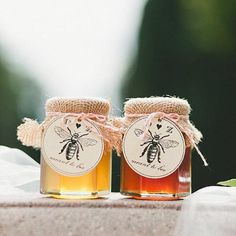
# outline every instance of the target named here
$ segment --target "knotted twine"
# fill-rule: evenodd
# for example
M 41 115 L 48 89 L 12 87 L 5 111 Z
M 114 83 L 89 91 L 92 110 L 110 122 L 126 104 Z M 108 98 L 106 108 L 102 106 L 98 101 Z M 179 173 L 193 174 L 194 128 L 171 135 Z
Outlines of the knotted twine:
M 23 145 L 29 146 L 33 146 L 35 148 L 41 148 L 41 139 L 43 132 L 45 128 L 50 122 L 50 121 L 56 117 L 62 117 L 63 121 L 62 125 L 65 125 L 67 118 L 73 118 L 72 124 L 77 122 L 78 120 L 83 121 L 87 121 L 95 125 L 100 129 L 101 135 L 97 134 L 99 136 L 105 141 L 107 142 L 110 148 L 114 147 L 117 148 L 118 141 L 117 140 L 121 139 L 121 134 L 118 129 L 111 125 L 111 124 L 108 120 L 108 115 L 110 108 L 109 101 L 102 99 L 80 99 L 52 98 L 47 101 L 46 106 L 46 117 L 44 121 L 40 124 L 36 121 L 28 118 L 24 118 L 23 121 L 24 123 L 19 126 L 17 130 L 17 138 L 21 141 Z M 90 125 L 86 127 L 90 130 Z
M 126 102 L 124 107 L 125 113 L 124 118 L 118 118 L 113 120 L 113 126 L 119 127 L 120 131 L 123 135 L 130 124 L 139 118 L 143 117 L 147 117 L 144 127 L 144 132 L 140 138 L 144 138 L 148 131 L 154 118 L 160 119 L 160 122 L 164 117 L 174 122 L 183 134 L 185 139 L 185 143 L 187 147 L 195 148 L 197 152 L 201 158 L 205 166 L 209 165 L 200 151 L 197 145 L 202 140 L 202 135 L 200 131 L 190 122 L 189 117 L 190 111 L 191 109 L 189 104 L 186 100 L 174 97 L 151 97 L 149 98 L 141 98 L 131 99 Z M 122 153 L 122 140 L 120 139 L 117 151 L 119 155 Z

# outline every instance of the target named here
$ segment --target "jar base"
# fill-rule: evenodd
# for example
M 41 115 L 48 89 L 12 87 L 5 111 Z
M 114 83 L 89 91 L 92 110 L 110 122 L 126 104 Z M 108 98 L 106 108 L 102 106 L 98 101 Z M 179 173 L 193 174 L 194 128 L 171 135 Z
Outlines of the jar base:
M 106 195 L 110 194 L 110 191 L 106 191 L 92 192 L 62 192 L 64 191 L 58 192 L 50 192 L 42 191 L 41 189 L 40 193 L 49 197 L 60 199 L 70 199 L 74 200 L 78 199 L 94 199 L 104 197 Z
M 143 193 L 125 192 L 120 192 L 122 195 L 129 196 L 135 199 L 140 200 L 149 200 L 164 201 L 181 200 L 189 195 L 191 194 L 187 192 L 185 193 L 173 193 L 175 194 L 169 193 Z

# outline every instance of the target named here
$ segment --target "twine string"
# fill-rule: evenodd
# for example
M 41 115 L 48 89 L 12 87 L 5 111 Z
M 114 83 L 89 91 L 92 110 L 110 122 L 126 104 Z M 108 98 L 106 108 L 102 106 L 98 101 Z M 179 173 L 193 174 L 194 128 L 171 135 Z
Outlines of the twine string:
M 67 113 L 53 112 L 49 112 L 48 111 L 47 116 L 53 117 L 58 116 L 62 116 L 64 124 L 66 124 L 67 119 L 70 117 L 74 117 L 74 122 L 73 120 L 72 124 L 77 122 L 79 120 L 83 121 L 84 120 L 89 122 L 90 123 L 94 124 L 100 128 L 101 132 L 101 134 L 96 132 L 91 129 L 93 127 L 86 124 L 86 126 L 90 131 L 98 136 L 108 143 L 109 148 L 115 147 L 116 148 L 118 141 L 121 137 L 120 138 L 121 135 L 118 128 L 114 127 L 110 125 L 106 124 L 107 120 L 107 117 L 103 115 L 92 113 Z
M 180 115 L 176 113 L 152 112 L 154 113 L 146 114 L 126 114 L 124 115 L 128 118 L 136 118 L 148 116 L 147 117 L 144 127 L 144 133 L 142 134 L 142 138 L 144 138 L 147 134 L 152 122 L 154 118 L 161 120 L 164 118 L 166 118 L 174 122 L 178 127 L 186 136 L 190 143 L 196 150 L 198 154 L 202 160 L 204 164 L 204 166 L 208 166 L 208 164 L 204 156 L 199 149 L 196 142 L 195 142 L 192 130 L 190 129 L 188 124 L 189 120 L 189 118 L 188 116 Z M 179 122 L 182 121 L 184 122 Z

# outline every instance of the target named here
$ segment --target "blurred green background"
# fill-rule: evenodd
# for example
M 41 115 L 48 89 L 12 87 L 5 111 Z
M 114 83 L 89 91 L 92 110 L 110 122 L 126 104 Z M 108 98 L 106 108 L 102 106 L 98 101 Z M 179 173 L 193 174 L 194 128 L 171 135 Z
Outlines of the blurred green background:
M 39 117 L 40 109 L 44 96 L 41 88 L 36 81 L 31 78 L 27 73 L 19 69 L 14 68 L 4 60 L 0 49 L 0 105 L 1 109 L 0 118 L 0 145 L 3 145 L 11 147 L 18 148 L 26 152 L 37 161 L 39 162 L 39 152 L 21 145 L 21 143 L 17 141 L 16 137 L 16 133 L 17 127 L 21 122 L 23 117 Z
M 125 74 L 120 91 L 122 102 L 127 98 L 134 97 L 169 95 L 175 95 L 187 99 L 193 108 L 191 119 L 204 135 L 204 140 L 199 146 L 209 163 L 209 168 L 203 167 L 202 161 L 194 151 L 193 157 L 193 190 L 210 185 L 214 185 L 219 181 L 236 177 L 236 159 L 234 150 L 236 127 L 235 123 L 236 55 L 236 16 L 235 12 L 236 6 L 236 1 L 232 0 L 223 1 L 217 0 L 210 0 L 206 1 L 200 0 L 149 0 L 145 7 L 139 36 L 137 53 Z M 23 149 L 39 162 L 39 153 L 29 148 L 23 147 L 16 139 L 16 128 L 22 117 L 39 117 L 39 110 L 45 97 L 41 87 L 32 79 L 22 71 L 12 71 L 12 67 L 5 62 L 3 54 L 0 53 L 0 105 L 1 109 L 0 122 L 0 144 Z M 119 191 L 119 158 L 113 157 L 113 191 Z
M 146 5 L 139 37 L 139 44 L 137 56 L 130 68 L 122 89 L 123 98 L 156 95 L 175 95 L 188 99 L 193 110 L 190 118 L 204 135 L 203 143 L 200 144 L 200 148 L 209 162 L 209 168 L 205 168 L 199 156 L 194 151 L 192 162 L 193 190 L 209 185 L 214 185 L 220 180 L 236 177 L 236 161 L 234 149 L 236 128 L 235 122 L 236 108 L 235 102 L 236 76 L 236 16 L 235 12 L 236 6 L 236 1 L 232 0 L 227 1 L 213 0 L 206 1 L 198 0 L 179 1 L 167 0 L 163 1 L 151 0 Z

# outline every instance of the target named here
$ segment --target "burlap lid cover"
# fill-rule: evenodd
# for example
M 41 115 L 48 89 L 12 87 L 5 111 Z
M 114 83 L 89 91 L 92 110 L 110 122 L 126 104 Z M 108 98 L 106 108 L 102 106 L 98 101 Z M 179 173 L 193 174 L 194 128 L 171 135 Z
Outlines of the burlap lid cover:
M 186 116 L 187 114 L 188 116 L 191 110 L 189 103 L 185 99 L 181 99 L 176 97 L 150 97 L 148 98 L 133 98 L 128 100 L 125 104 L 124 108 L 125 114 L 149 114 L 154 112 L 175 113 Z
M 97 120 L 96 117 L 89 117 L 98 123 L 97 124 L 101 123 L 101 116 L 105 116 L 105 121 L 107 120 L 110 109 L 110 104 L 109 100 L 98 98 L 68 98 L 54 97 L 47 100 L 45 107 L 46 113 L 46 118 L 40 125 L 37 121 L 27 118 L 24 119 L 24 123 L 19 126 L 17 130 L 17 136 L 19 141 L 23 144 L 27 146 L 32 146 L 36 148 L 41 148 L 41 137 L 45 126 L 50 122 L 52 118 L 56 116 L 60 116 L 72 114 L 79 114 L 83 113 L 88 114 L 93 114 L 97 115 Z M 109 125 L 105 127 L 102 123 L 100 129 L 105 138 L 112 132 L 112 129 L 109 129 Z
M 123 121 L 126 127 L 132 122 L 140 117 L 140 115 L 146 115 L 157 112 L 162 112 L 168 114 L 174 113 L 180 116 L 178 123 L 179 126 L 184 127 L 184 129 L 188 131 L 190 137 L 196 145 L 199 143 L 202 137 L 202 135 L 200 131 L 196 129 L 196 128 L 189 120 L 189 116 L 191 108 L 187 100 L 176 97 L 149 97 L 147 98 L 132 98 L 125 102 L 124 110 L 125 112 L 124 120 Z M 185 133 L 184 134 L 187 147 L 188 146 L 194 146 L 190 142 Z
M 93 113 L 105 116 L 108 116 L 110 109 L 110 104 L 109 100 L 104 99 L 100 98 L 69 98 L 53 97 L 55 98 L 48 99 L 45 106 L 46 114 L 48 115 L 52 114 L 56 112 L 65 113 Z

